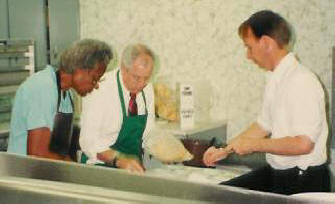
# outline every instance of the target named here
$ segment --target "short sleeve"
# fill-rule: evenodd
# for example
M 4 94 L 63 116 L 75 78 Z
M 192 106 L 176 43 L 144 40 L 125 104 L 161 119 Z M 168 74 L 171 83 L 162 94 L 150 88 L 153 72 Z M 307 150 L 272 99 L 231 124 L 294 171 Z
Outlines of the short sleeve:
M 27 129 L 29 130 L 43 127 L 47 127 L 52 130 L 54 117 L 56 106 L 55 98 L 51 93 L 51 91 L 43 87 L 35 87 L 32 89 L 27 89 L 24 93 L 24 100 L 22 105 L 25 106 L 23 109 L 26 113 L 27 119 Z
M 269 132 L 271 132 L 272 127 L 271 126 L 272 121 L 271 114 L 271 94 L 273 94 L 273 90 L 271 86 L 273 85 L 272 83 L 268 83 L 265 89 L 264 95 L 263 97 L 263 101 L 262 105 L 261 110 L 257 118 L 257 123 L 265 130 Z
M 322 129 L 322 123 L 324 115 L 325 108 L 324 99 L 324 93 L 320 83 L 316 78 L 311 75 L 306 74 L 294 80 L 288 94 L 286 105 L 289 117 L 288 116 L 290 129 L 293 135 L 305 135 L 311 138 L 314 142 Z

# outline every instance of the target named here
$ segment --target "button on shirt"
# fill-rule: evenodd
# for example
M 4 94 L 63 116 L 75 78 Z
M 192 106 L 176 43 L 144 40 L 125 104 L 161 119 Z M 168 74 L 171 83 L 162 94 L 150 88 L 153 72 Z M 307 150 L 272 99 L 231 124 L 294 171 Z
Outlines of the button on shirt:
M 291 156 L 276 155 L 268 153 L 266 155 L 267 162 L 275 169 L 285 169 L 297 166 L 303 170 L 310 166 L 320 165 L 326 162 L 327 158 L 326 147 L 326 143 L 328 135 L 328 127 L 326 119 L 325 104 L 325 98 L 323 88 L 315 75 L 299 63 L 292 53 L 288 53 L 281 61 L 274 71 L 268 73 L 267 83 L 265 88 L 264 99 L 262 109 L 257 121 L 260 126 L 271 133 L 271 138 L 280 138 L 290 136 L 304 135 L 310 138 L 314 144 L 314 148 L 311 153 L 305 155 Z
M 97 153 L 110 149 L 110 146 L 116 142 L 119 132 L 121 129 L 123 117 L 118 91 L 116 74 L 118 69 L 107 73 L 101 78 L 105 79 L 99 84 L 99 89 L 94 90 L 92 93 L 83 98 L 82 105 L 80 143 L 80 145 L 83 152 L 89 157 L 88 164 L 103 163 L 96 158 Z M 152 84 L 150 82 L 144 89 L 143 91 L 145 95 L 147 105 L 148 115 L 146 128 L 143 134 L 143 146 L 145 146 L 149 130 L 153 128 L 155 115 L 154 112 L 154 96 Z M 138 115 L 145 115 L 145 105 L 141 92 L 137 94 L 136 101 L 138 108 Z M 128 106 L 130 98 L 130 93 L 124 86 L 121 71 L 120 72 L 120 80 L 123 92 L 123 96 L 125 101 L 126 111 L 128 114 Z

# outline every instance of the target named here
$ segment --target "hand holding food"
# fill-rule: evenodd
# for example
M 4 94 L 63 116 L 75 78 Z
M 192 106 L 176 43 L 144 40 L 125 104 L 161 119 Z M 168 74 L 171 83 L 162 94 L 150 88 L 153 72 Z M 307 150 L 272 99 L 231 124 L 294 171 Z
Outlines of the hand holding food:
M 234 151 L 228 146 L 225 148 L 217 148 L 213 146 L 212 146 L 204 153 L 203 160 L 204 164 L 208 166 L 214 166 L 217 161 L 224 159 L 231 153 Z

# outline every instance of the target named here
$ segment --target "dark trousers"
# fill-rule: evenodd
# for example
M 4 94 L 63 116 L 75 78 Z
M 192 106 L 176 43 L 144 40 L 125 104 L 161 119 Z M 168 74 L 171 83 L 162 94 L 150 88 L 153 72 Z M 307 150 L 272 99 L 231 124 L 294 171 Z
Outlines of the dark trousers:
M 268 165 L 259 169 L 255 170 L 243 175 L 221 183 L 219 184 L 246 188 L 251 190 L 255 190 L 267 192 L 270 192 L 288 195 L 297 193 L 308 192 L 330 192 L 330 174 L 329 169 L 327 163 L 319 166 L 313 166 L 309 167 L 305 170 L 302 170 L 297 167 L 284 170 L 276 170 Z

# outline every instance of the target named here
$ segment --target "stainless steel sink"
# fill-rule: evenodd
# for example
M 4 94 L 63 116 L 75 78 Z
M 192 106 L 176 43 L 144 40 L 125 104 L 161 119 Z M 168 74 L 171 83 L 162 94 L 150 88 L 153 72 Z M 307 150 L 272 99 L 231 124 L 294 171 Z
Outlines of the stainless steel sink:
M 120 197 L 115 197 L 122 192 L 126 198 L 138 198 L 140 194 L 142 199 L 151 200 L 158 203 L 174 199 L 179 201 L 171 203 L 205 203 L 209 202 L 228 203 L 300 203 L 292 197 L 268 193 L 246 190 L 234 187 L 195 183 L 171 179 L 159 178 L 147 175 L 138 175 L 129 173 L 123 170 L 65 162 L 34 158 L 5 153 L 0 153 L 0 177 L 17 177 L 39 181 L 58 182 L 60 186 L 67 185 L 77 185 L 89 189 L 92 187 L 99 188 L 103 191 L 112 191 L 111 199 L 120 199 Z M 8 193 L 13 192 L 17 186 L 13 187 L 9 187 L 1 186 L 0 192 L 5 191 Z M 27 189 L 25 185 L 21 189 Z M 71 192 L 77 195 L 79 192 Z M 127 202 L 133 201 L 128 199 Z

